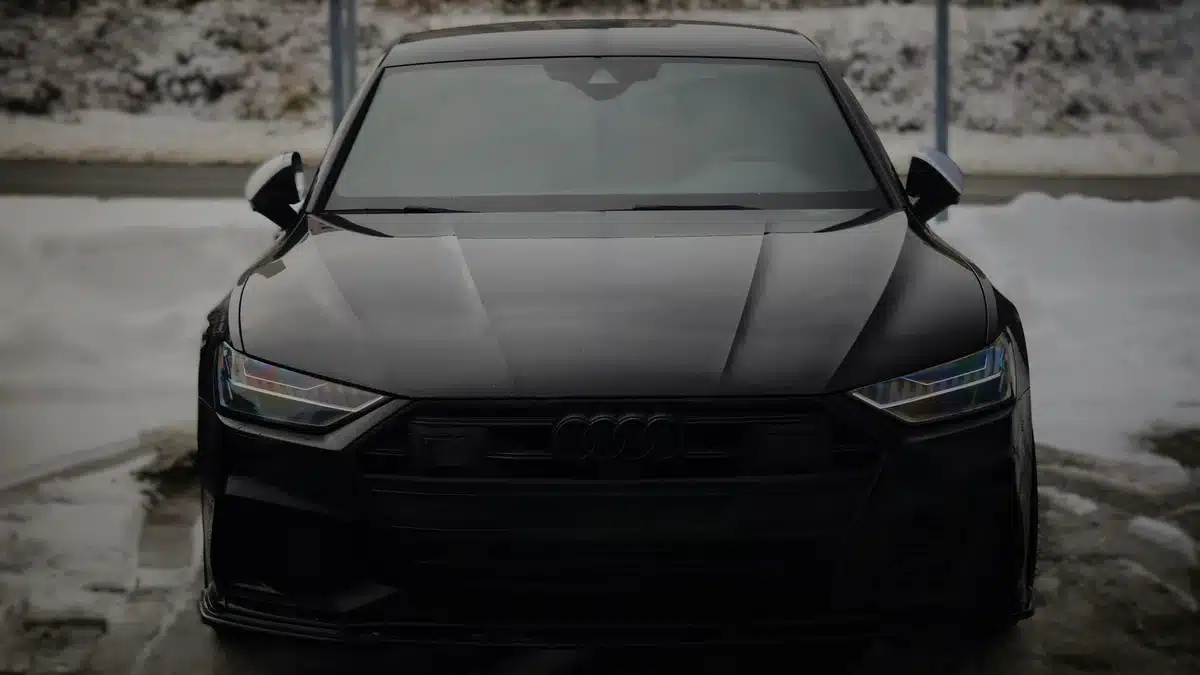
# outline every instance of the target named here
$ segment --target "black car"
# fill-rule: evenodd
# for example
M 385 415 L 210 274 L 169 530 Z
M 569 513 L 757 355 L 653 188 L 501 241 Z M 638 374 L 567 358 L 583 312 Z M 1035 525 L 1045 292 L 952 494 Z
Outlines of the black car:
M 395 42 L 370 74 L 304 191 L 299 154 L 286 154 L 262 165 L 246 186 L 251 206 L 281 227 L 281 236 L 210 315 L 199 362 L 199 449 L 203 480 L 204 582 L 200 613 L 210 626 L 330 640 L 533 645 L 738 643 L 782 640 L 813 633 L 856 633 L 928 618 L 995 628 L 1029 616 L 1037 534 L 1035 464 L 1025 341 L 1018 313 L 973 264 L 934 234 L 926 222 L 959 200 L 964 177 L 949 158 L 930 150 L 915 157 L 903 184 L 862 109 L 810 40 L 792 31 L 693 21 L 576 20 L 501 24 L 417 33 Z

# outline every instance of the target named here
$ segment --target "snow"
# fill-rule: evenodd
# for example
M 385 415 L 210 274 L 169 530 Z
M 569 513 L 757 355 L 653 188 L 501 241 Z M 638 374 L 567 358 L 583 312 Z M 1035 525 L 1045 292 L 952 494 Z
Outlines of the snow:
M 47 159 L 67 161 L 205 163 L 257 163 L 284 151 L 300 151 L 308 167 L 317 165 L 331 136 L 328 127 L 307 126 L 296 121 L 204 120 L 182 114 L 139 115 L 99 110 L 81 112 L 75 121 L 19 116 L 0 117 L 0 159 Z M 1200 174 L 1200 136 L 1157 140 L 1140 133 L 1097 133 L 1091 136 L 1009 135 L 953 128 L 950 138 L 950 153 L 967 173 L 1014 175 L 1163 175 Z M 898 170 L 906 172 L 909 160 L 919 147 L 933 144 L 932 136 L 927 132 L 899 133 L 880 134 Z
M 1059 508 L 1080 517 L 1090 515 L 1098 510 L 1099 506 L 1095 501 L 1074 493 L 1069 492 L 1050 486 L 1039 486 L 1038 491 L 1039 495 L 1051 502 Z
M 1054 136 L 1039 134 L 1008 136 L 987 132 L 951 129 L 947 151 L 966 173 L 969 182 L 971 175 L 1035 175 L 1110 176 L 1195 174 L 1200 181 L 1200 135 L 1157 140 L 1140 134 L 1098 133 L 1086 136 Z M 896 168 L 902 173 L 907 172 L 909 160 L 920 147 L 935 145 L 932 135 L 921 133 L 904 134 L 882 133 L 881 138 Z
M 285 7 L 281 0 L 193 0 L 186 10 L 140 6 L 117 0 L 92 0 L 70 17 L 18 16 L 5 23 L 0 36 L 0 109 L 63 115 L 90 108 L 149 113 L 160 107 L 181 107 L 203 117 L 317 120 L 327 113 L 329 80 L 325 17 L 318 4 Z M 1007 8 L 954 7 L 951 14 L 954 116 L 965 129 L 1013 134 L 1135 132 L 1162 138 L 1200 132 L 1200 113 L 1192 104 L 1198 94 L 1200 70 L 1193 56 L 1200 27 L 1200 13 L 1193 2 L 1162 11 L 1133 11 L 1068 3 L 1048 3 Z M 816 41 L 858 94 L 875 123 L 887 131 L 921 130 L 933 120 L 933 8 L 864 2 L 864 6 L 772 11 L 685 11 L 647 15 L 749 23 L 799 30 Z M 530 18 L 492 11 L 444 12 L 419 17 L 366 4 L 361 8 L 358 59 L 364 67 L 393 39 L 409 31 Z M 624 3 L 608 4 L 619 15 Z
M 277 230 L 238 200 L 113 200 L 0 197 L 0 422 L 7 448 L 0 458 L 0 472 L 59 453 L 133 436 L 139 430 L 194 418 L 195 355 L 206 315 L 241 272 L 271 241 Z M 948 222 L 934 229 L 978 264 L 1021 311 L 1031 355 L 1034 412 L 1037 441 L 1065 449 L 1152 467 L 1154 473 L 1183 471 L 1172 461 L 1143 453 L 1129 437 L 1153 424 L 1200 425 L 1200 358 L 1194 349 L 1200 325 L 1200 202 L 1114 203 L 1093 199 L 1026 195 L 1003 207 L 955 207 Z
M 0 475 L 14 474 L 59 455 L 132 438 L 139 430 L 195 418 L 194 365 L 206 314 L 221 299 L 239 273 L 268 245 L 277 230 L 240 200 L 204 201 L 0 198 L 0 427 L 5 451 L 0 454 Z
M 1191 481 L 1190 473 L 1176 461 L 1156 455 L 1139 452 L 1128 454 L 1118 454 L 1128 448 L 1123 447 L 1124 437 L 1114 437 L 1112 447 L 1117 450 L 1110 450 L 1103 456 L 1094 453 L 1084 458 L 1076 454 L 1075 462 L 1085 459 L 1087 466 L 1068 466 L 1052 463 L 1039 463 L 1039 472 L 1122 494 L 1135 495 L 1153 502 L 1187 489 Z M 1035 419 L 1038 414 L 1035 406 Z
M 121 595 L 136 583 L 138 541 L 145 513 L 141 489 L 131 473 L 144 459 L 95 473 L 42 485 L 36 491 L 0 505 L 0 584 L 28 602 L 23 615 L 26 621 L 66 622 L 103 628 L 120 605 Z
M 321 156 L 329 134 L 329 75 L 324 13 L 315 5 L 286 10 L 278 0 L 197 0 L 187 10 L 135 7 L 118 0 L 92 0 L 73 17 L 18 16 L 0 26 L 0 110 L 41 115 L 0 117 L 0 157 L 130 161 L 255 162 L 282 150 L 299 149 L 310 163 Z M 1007 8 L 954 7 L 952 13 L 952 150 L 969 173 L 1200 173 L 1200 59 L 1195 58 L 1200 27 L 1200 2 L 1161 11 L 1132 11 L 1070 3 L 1047 3 Z M 757 24 L 798 30 L 815 39 L 861 101 L 903 170 L 914 147 L 928 142 L 933 113 L 933 9 L 929 6 L 869 3 L 865 6 L 776 11 L 702 11 L 673 13 L 673 17 Z M 530 18 L 476 11 L 417 16 L 365 4 L 361 10 L 358 58 L 362 75 L 389 41 L 408 31 Z
M 1197 544 L 1183 529 L 1172 523 L 1157 519 L 1144 516 L 1137 516 L 1129 522 L 1129 532 L 1134 535 L 1158 546 L 1185 560 L 1192 566 L 1200 565 L 1200 549 Z
M 322 156 L 332 132 L 326 127 L 307 127 L 299 123 L 284 121 L 267 122 L 250 120 L 204 120 L 180 114 L 138 115 L 109 111 L 96 110 L 80 113 L 76 122 L 65 122 L 47 118 L 16 116 L 0 117 L 0 159 L 48 159 L 74 161 L 209 163 L 258 163 L 282 152 L 300 151 L 308 166 L 315 166 Z
M 1060 448 L 1110 457 L 1148 457 L 1137 452 L 1131 437 L 1156 420 L 1171 425 L 1200 425 L 1200 357 L 1195 348 L 1200 332 L 1200 202 L 1179 199 L 1153 203 L 1117 203 L 1078 197 L 1055 199 L 1042 195 L 1025 195 L 1002 207 L 954 208 L 948 223 L 934 227 L 952 244 L 971 257 L 1021 312 L 1030 352 L 1032 396 L 1037 440 Z
M 1122 568 L 1135 577 L 1144 579 L 1169 593 L 1174 600 L 1185 610 L 1195 613 L 1200 612 L 1200 604 L 1190 592 L 1174 584 L 1169 583 L 1136 561 L 1126 559 L 1119 561 Z

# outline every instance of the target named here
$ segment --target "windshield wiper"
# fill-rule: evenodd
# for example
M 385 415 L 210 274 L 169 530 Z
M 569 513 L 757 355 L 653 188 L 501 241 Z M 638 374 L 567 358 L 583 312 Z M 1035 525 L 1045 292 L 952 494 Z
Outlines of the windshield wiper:
M 664 205 L 639 205 L 626 209 L 619 209 L 617 210 L 636 211 L 695 211 L 718 210 L 762 210 L 757 207 L 735 204 L 697 205 L 662 204 Z
M 400 213 L 417 214 L 427 213 L 429 214 L 440 213 L 475 213 L 473 211 L 427 206 L 407 206 L 394 212 Z
M 413 205 L 396 208 L 375 208 L 347 209 L 339 210 L 333 213 L 348 214 L 428 214 L 451 213 L 476 213 L 475 211 L 461 210 L 430 206 Z
M 878 219 L 885 215 L 892 213 L 895 210 L 888 208 L 872 208 L 850 219 L 818 230 L 820 232 L 827 232 L 840 230 L 868 223 Z

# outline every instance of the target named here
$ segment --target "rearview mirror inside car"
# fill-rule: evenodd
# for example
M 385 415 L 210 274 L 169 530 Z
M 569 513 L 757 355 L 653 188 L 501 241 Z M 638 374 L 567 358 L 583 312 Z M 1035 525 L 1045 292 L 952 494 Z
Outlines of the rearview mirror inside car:
M 303 167 L 301 158 L 298 152 L 289 152 L 277 156 L 259 165 L 248 179 L 245 188 L 245 196 L 254 211 L 263 215 L 282 229 L 289 229 L 296 221 L 298 212 L 291 206 L 301 201 L 299 183 L 303 176 Z
M 960 201 L 964 188 L 965 181 L 964 174 L 956 163 L 946 154 L 931 148 L 921 148 L 911 160 L 906 181 L 905 191 L 913 199 L 912 206 L 916 216 L 924 222 Z

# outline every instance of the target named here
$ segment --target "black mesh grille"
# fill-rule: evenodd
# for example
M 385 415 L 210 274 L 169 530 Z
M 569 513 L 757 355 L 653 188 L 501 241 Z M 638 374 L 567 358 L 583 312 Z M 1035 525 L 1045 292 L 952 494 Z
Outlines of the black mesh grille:
M 812 402 L 771 400 L 737 402 L 571 401 L 422 401 L 391 420 L 362 447 L 359 457 L 366 475 L 520 478 L 648 478 L 758 476 L 853 471 L 869 467 L 877 456 L 853 433 Z M 670 417 L 678 434 L 671 453 L 626 453 L 619 456 L 564 457 L 555 447 L 555 426 L 566 417 L 621 419 L 625 416 Z

